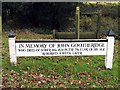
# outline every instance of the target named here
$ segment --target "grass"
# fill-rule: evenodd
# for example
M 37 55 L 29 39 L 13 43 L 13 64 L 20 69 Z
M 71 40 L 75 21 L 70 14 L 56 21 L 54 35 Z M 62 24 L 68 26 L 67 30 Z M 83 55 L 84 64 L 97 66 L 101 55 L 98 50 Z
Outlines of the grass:
M 68 88 L 116 88 L 119 86 L 118 81 L 118 43 L 117 39 L 115 42 L 114 61 L 113 68 L 110 70 L 105 69 L 104 65 L 104 61 L 105 57 L 103 56 L 83 56 L 85 57 L 77 56 L 72 56 L 66 57 L 68 56 L 58 57 L 21 57 L 17 58 L 18 60 L 18 65 L 16 66 L 12 66 L 11 67 L 9 58 L 8 39 L 8 32 L 3 32 L 3 38 L 2 42 L 3 44 L 2 57 L 3 81 L 3 88 L 7 88 L 10 87 L 14 88 L 18 87 L 21 88 L 61 88 L 59 87 Z M 37 34 L 30 32 L 16 32 L 17 38 L 18 39 L 43 39 L 52 39 L 52 36 L 50 35 L 45 35 Z

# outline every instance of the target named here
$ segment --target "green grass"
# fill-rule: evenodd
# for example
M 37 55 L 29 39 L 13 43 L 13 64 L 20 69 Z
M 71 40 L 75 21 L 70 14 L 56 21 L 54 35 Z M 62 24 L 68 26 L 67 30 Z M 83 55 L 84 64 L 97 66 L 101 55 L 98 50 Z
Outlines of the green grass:
M 71 88 L 80 88 L 78 87 L 85 88 L 105 88 L 103 87 L 110 88 L 114 88 L 118 87 L 118 48 L 117 39 L 115 42 L 114 62 L 113 67 L 111 70 L 106 70 L 104 65 L 104 61 L 105 57 L 103 56 L 89 56 L 91 57 L 85 56 L 84 57 L 78 56 L 72 56 L 66 57 L 68 56 L 58 57 L 20 57 L 16 59 L 18 59 L 18 63 L 17 66 L 11 66 L 9 58 L 8 39 L 8 32 L 3 32 L 3 39 L 2 41 L 3 45 L 2 56 L 3 80 L 3 87 L 16 87 L 36 88 L 58 88 L 62 87 Z M 17 39 L 39 39 L 50 39 L 53 37 L 50 35 L 44 35 L 36 34 L 31 32 L 27 32 L 27 37 L 25 32 L 16 32 L 17 34 Z

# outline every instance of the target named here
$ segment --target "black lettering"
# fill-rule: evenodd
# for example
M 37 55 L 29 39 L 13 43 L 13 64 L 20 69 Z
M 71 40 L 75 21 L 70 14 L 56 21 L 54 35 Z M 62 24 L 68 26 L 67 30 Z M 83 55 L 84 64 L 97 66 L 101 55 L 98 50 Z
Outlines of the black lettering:
M 103 42 L 101 45 L 101 47 L 105 47 Z
M 26 48 L 31 48 L 32 46 L 32 44 L 26 44 Z
M 33 46 L 38 48 L 39 46 L 39 44 L 33 44 L 35 45 Z
M 24 44 L 19 44 L 19 48 L 24 48 Z
M 52 48 L 56 45 L 54 44 L 49 44 L 49 47 Z
M 19 52 L 25 52 L 27 50 L 25 49 L 18 49 Z

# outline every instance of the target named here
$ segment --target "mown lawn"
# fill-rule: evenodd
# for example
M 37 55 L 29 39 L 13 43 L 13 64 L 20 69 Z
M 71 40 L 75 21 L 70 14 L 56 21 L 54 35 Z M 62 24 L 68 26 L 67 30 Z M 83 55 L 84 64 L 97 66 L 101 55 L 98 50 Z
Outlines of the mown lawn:
M 66 88 L 116 88 L 119 86 L 118 81 L 118 43 L 117 39 L 115 42 L 115 46 L 114 59 L 113 68 L 110 70 L 106 70 L 105 68 L 104 61 L 105 57 L 103 56 L 89 56 L 91 57 L 85 56 L 84 57 L 78 56 L 72 56 L 66 57 L 68 56 L 60 57 L 21 57 L 17 58 L 18 60 L 18 65 L 16 66 L 12 66 L 11 67 L 9 58 L 8 39 L 8 32 L 3 32 L 2 43 L 3 43 L 2 54 L 2 69 L 3 73 L 2 75 L 3 79 L 2 84 L 3 82 L 3 88 L 9 88 L 7 87 L 16 88 L 61 88 L 61 87 Z M 17 38 L 18 39 L 43 39 L 52 39 L 52 36 L 50 35 L 45 35 L 37 34 L 30 32 L 16 32 Z

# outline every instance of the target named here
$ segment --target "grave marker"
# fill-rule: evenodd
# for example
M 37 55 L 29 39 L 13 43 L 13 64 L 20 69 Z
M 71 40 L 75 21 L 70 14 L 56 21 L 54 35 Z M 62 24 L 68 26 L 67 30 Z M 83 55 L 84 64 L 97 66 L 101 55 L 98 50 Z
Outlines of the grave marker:
M 59 39 L 51 40 L 15 40 L 15 34 L 12 32 L 9 33 L 9 44 L 10 60 L 11 64 L 16 65 L 17 65 L 17 57 L 28 56 L 82 56 L 99 55 L 105 55 L 105 64 L 106 68 L 112 69 L 113 58 L 114 48 L 114 33 L 110 30 L 106 39 L 62 39 L 64 40 Z

